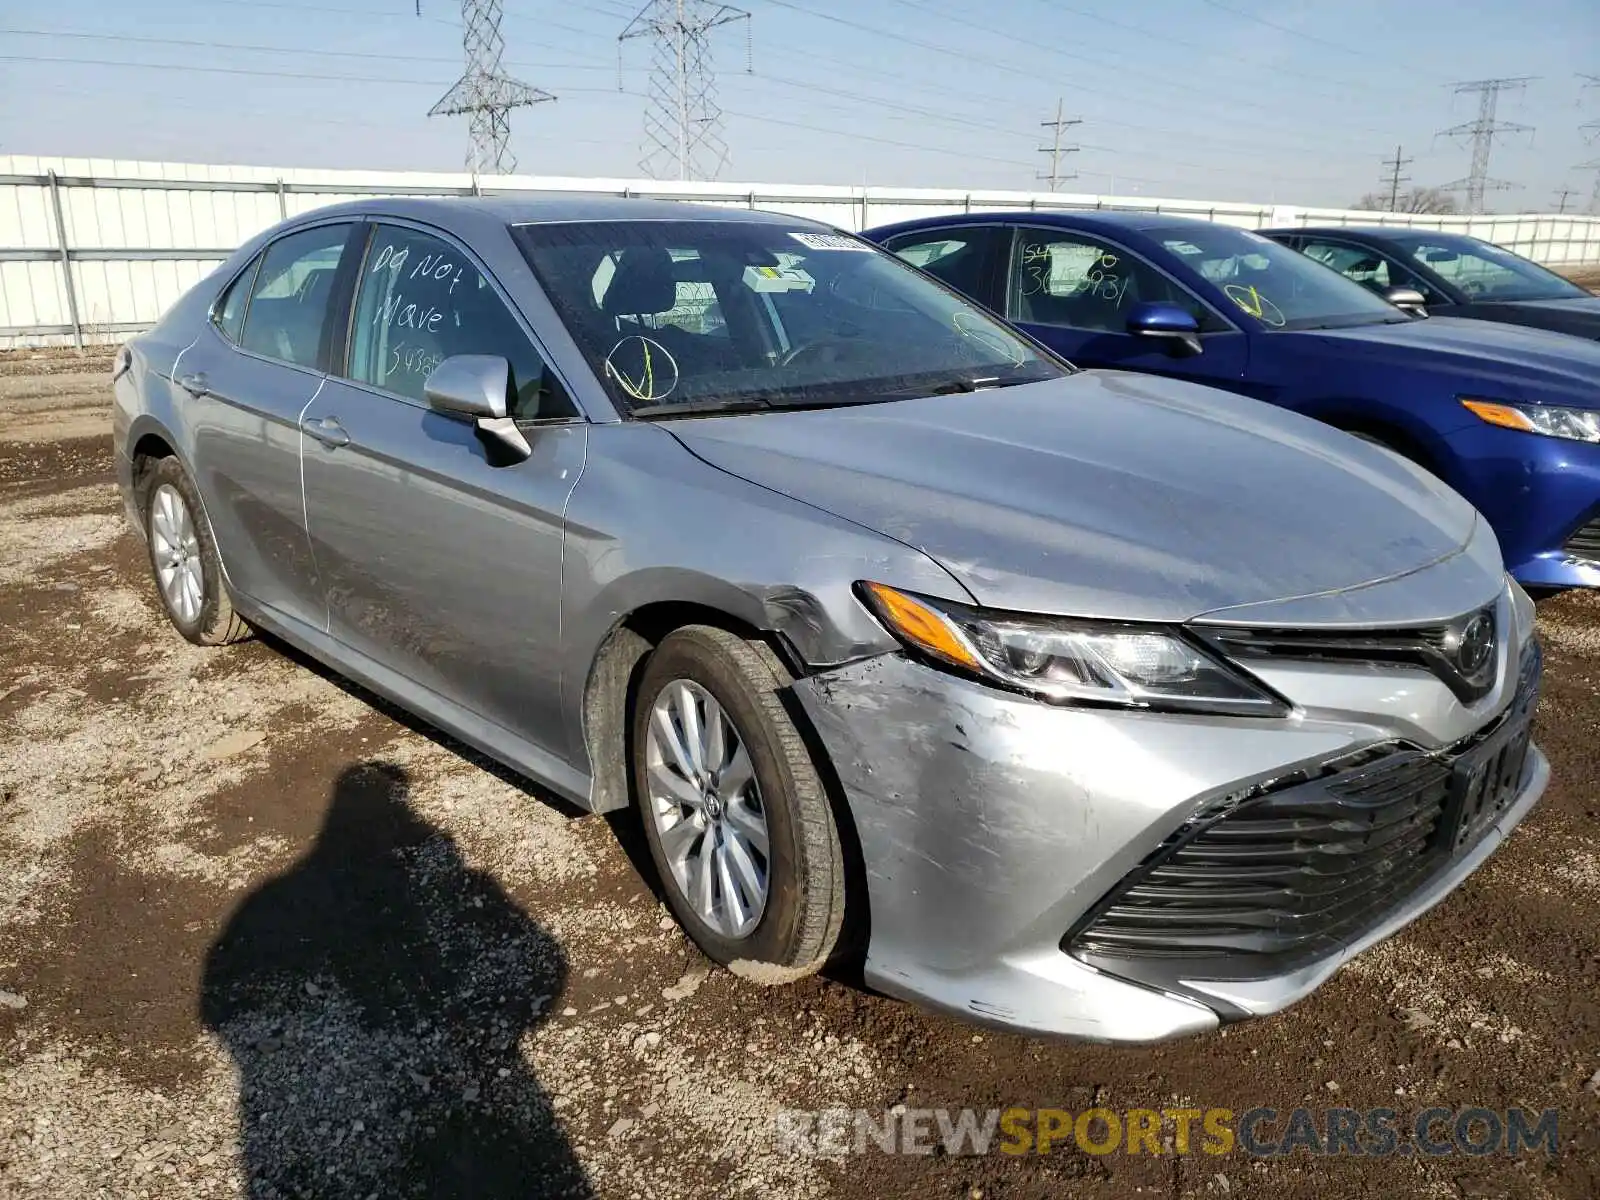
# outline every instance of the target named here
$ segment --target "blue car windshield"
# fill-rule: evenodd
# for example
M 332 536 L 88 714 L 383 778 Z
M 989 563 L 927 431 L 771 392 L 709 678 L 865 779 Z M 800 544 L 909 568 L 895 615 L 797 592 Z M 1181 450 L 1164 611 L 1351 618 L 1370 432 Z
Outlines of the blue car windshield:
M 547 295 L 596 374 L 624 413 L 665 414 L 771 407 L 821 407 L 986 389 L 1059 377 L 1070 371 L 968 301 L 869 243 L 842 233 L 756 222 L 626 220 L 519 225 L 513 231 Z
M 1469 301 L 1524 301 L 1586 298 L 1590 295 L 1575 284 L 1527 259 L 1494 245 L 1467 236 L 1431 233 L 1393 235 L 1392 242 L 1418 263 L 1463 293 Z
M 1215 285 L 1234 306 L 1269 329 L 1282 330 L 1327 329 L 1412 319 L 1366 289 L 1300 253 L 1248 231 L 1221 226 L 1194 229 L 1150 231 L 1177 260 Z

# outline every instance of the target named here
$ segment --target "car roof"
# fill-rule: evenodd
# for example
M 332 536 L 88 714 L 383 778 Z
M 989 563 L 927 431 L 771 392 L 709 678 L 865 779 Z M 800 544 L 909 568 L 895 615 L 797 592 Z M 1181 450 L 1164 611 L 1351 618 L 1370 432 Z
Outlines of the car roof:
M 463 234 L 489 223 L 503 226 L 602 221 L 691 221 L 769 224 L 831 231 L 832 225 L 779 213 L 695 203 L 579 193 L 568 196 L 400 197 L 365 199 L 329 206 L 304 215 L 311 220 L 343 215 L 381 219 L 387 216 L 421 221 Z
M 1359 225 L 1316 225 L 1312 226 L 1265 229 L 1260 231 L 1265 236 L 1304 234 L 1313 234 L 1325 236 L 1346 235 L 1384 240 L 1389 240 L 1397 235 L 1420 234 L 1445 237 L 1464 237 L 1468 235 L 1411 226 Z
M 1148 211 L 1097 209 L 1012 209 L 923 217 L 880 227 L 870 232 L 875 236 L 901 230 L 909 231 L 924 227 L 967 224 L 1050 225 L 1110 233 L 1124 232 L 1151 233 L 1163 231 L 1213 228 L 1215 223 L 1202 219 Z

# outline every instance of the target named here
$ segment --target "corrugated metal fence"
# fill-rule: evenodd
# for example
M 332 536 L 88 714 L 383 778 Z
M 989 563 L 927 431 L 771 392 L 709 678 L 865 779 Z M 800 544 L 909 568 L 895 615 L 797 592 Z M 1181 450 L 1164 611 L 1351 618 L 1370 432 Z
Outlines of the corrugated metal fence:
M 379 195 L 578 194 L 649 197 L 744 206 L 801 215 L 853 230 L 916 216 L 960 211 L 1053 208 L 1114 208 L 1182 214 L 1248 228 L 1301 224 L 1396 223 L 1472 234 L 1544 263 L 1555 265 L 1600 263 L 1600 218 L 1565 215 L 1432 217 L 1302 208 L 1297 206 L 1080 194 L 800 185 L 665 182 L 652 180 L 515 176 L 476 180 L 464 174 L 330 171 L 0 156 L 0 346 L 113 342 L 146 326 L 249 236 L 286 217 L 342 200 Z

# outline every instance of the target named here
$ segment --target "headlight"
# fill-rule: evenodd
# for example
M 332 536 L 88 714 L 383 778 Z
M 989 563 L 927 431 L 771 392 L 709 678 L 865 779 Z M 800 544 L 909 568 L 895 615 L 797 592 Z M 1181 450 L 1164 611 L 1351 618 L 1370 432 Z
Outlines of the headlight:
M 1205 652 L 1175 628 L 991 613 L 946 601 L 908 594 L 878 583 L 865 582 L 859 590 L 875 614 L 907 647 L 940 665 L 1056 703 L 1088 702 L 1124 706 L 1278 717 L 1290 711 L 1286 702 L 1241 670 Z
M 1519 405 L 1462 397 L 1461 404 L 1481 419 L 1493 425 L 1550 436 L 1588 442 L 1600 442 L 1600 412 L 1556 406 L 1527 404 Z

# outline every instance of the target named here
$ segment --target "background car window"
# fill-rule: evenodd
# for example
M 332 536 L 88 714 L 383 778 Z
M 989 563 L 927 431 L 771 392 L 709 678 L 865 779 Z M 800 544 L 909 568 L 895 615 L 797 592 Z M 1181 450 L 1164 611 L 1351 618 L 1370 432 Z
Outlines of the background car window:
M 285 236 L 268 246 L 257 273 L 240 342 L 245 349 L 301 366 L 316 367 L 334 275 L 351 226 L 344 224 L 312 228 Z
M 444 359 L 459 354 L 492 354 L 504 357 L 511 363 L 514 398 L 510 414 L 523 419 L 571 415 L 564 402 L 544 393 L 548 380 L 543 359 L 493 286 L 462 251 L 436 236 L 407 228 L 379 225 L 370 242 L 356 294 L 348 377 L 423 403 L 425 380 Z
M 990 265 L 993 261 L 993 252 L 1006 237 L 1006 232 L 996 227 L 958 227 L 939 230 L 924 230 L 891 240 L 887 247 L 905 261 L 924 270 L 964 294 L 996 307 L 990 286 Z
M 232 282 L 218 307 L 215 322 L 218 327 L 229 340 L 238 343 L 242 334 L 244 320 L 253 281 L 260 264 L 259 255 Z
M 1391 287 L 1411 287 L 1421 292 L 1429 303 L 1444 302 L 1434 289 L 1428 287 L 1417 275 L 1370 248 L 1347 243 L 1335 243 L 1306 238 L 1300 248 L 1306 255 L 1381 296 Z
M 1012 259 L 1010 277 L 1011 314 L 1018 321 L 1096 331 L 1125 332 L 1128 315 L 1137 304 L 1154 301 L 1173 303 L 1193 314 L 1205 333 L 1226 328 L 1202 303 L 1147 263 L 1122 249 L 1086 235 L 1046 229 L 1021 229 Z

